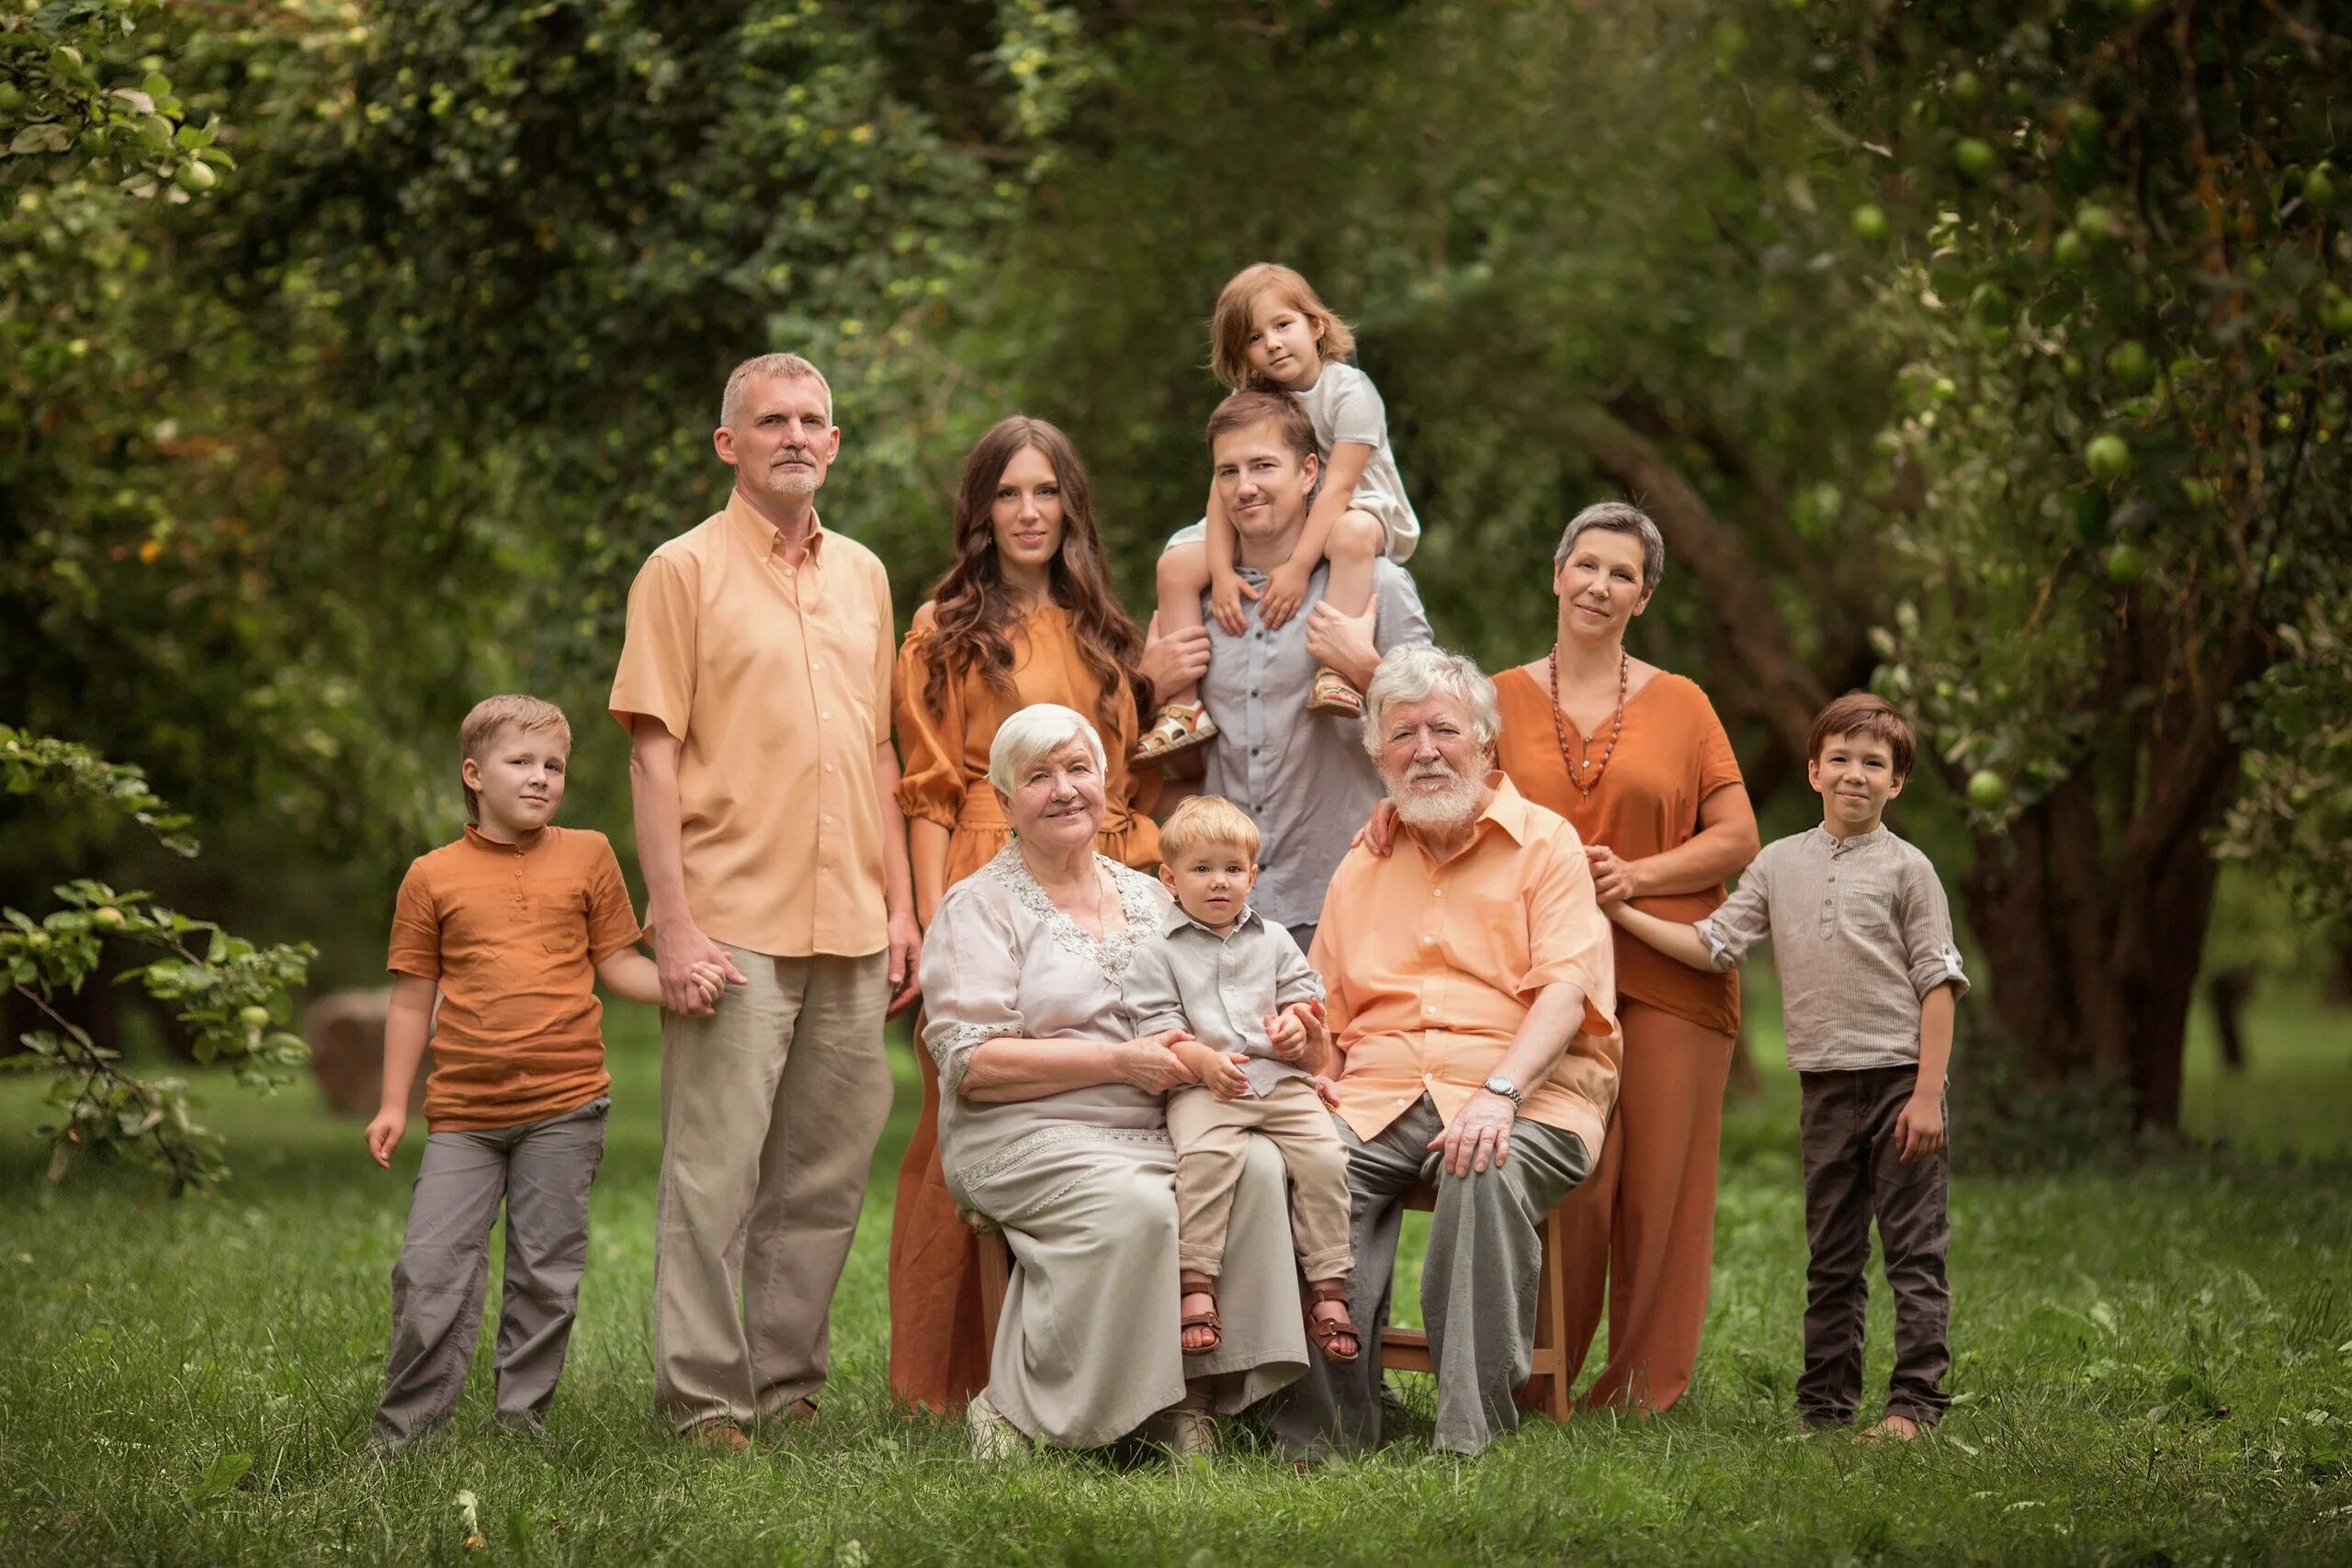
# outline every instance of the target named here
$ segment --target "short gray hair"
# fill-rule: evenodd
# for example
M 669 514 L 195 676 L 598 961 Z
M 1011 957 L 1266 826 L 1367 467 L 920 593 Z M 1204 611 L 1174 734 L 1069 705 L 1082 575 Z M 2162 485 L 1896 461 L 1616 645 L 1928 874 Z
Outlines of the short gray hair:
M 1021 708 L 1000 724 L 989 750 L 988 782 L 997 790 L 1011 796 L 1016 780 L 1036 760 L 1082 737 L 1099 773 L 1107 769 L 1106 756 L 1099 735 L 1088 718 L 1070 708 L 1057 704 L 1036 703 Z
M 832 423 L 832 401 L 830 384 L 821 371 L 810 361 L 794 353 L 771 353 L 747 359 L 737 366 L 728 378 L 723 394 L 720 426 L 733 430 L 742 416 L 746 385 L 754 378 L 771 378 L 787 380 L 813 380 L 825 391 L 827 423 Z
M 1367 753 L 1379 756 L 1386 710 L 1398 704 L 1419 702 L 1436 694 L 1451 697 L 1466 708 L 1473 731 L 1482 750 L 1491 750 L 1500 732 L 1500 716 L 1494 683 L 1473 660 L 1429 644 L 1404 644 L 1392 649 L 1383 659 L 1366 690 L 1363 737 Z
M 1642 547 L 1644 592 L 1653 592 L 1662 580 L 1666 560 L 1665 543 L 1657 525 L 1639 508 L 1623 502 L 1607 502 L 1589 505 L 1578 513 L 1567 525 L 1555 555 L 1555 570 L 1566 561 L 1577 538 L 1585 531 L 1592 529 L 1632 535 L 1637 538 Z

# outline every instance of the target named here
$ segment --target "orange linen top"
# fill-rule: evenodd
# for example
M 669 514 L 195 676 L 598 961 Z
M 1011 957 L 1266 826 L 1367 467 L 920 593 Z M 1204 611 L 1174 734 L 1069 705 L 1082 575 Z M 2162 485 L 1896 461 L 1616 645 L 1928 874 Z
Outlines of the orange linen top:
M 1579 986 L 1587 1000 L 1582 1026 L 1544 1083 L 1528 1089 L 1521 1117 L 1577 1134 L 1595 1161 L 1616 1095 L 1622 1055 L 1609 922 L 1595 899 L 1590 869 L 1575 829 L 1555 814 L 1530 802 L 1501 777 L 1466 849 L 1441 865 L 1410 829 L 1399 829 L 1392 854 L 1381 859 L 1360 847 L 1350 852 L 1329 883 L 1311 960 L 1327 983 L 1329 1026 L 1344 1056 L 1338 1082 L 1339 1113 L 1362 1139 L 1373 1138 L 1426 1091 L 1447 1124 L 1500 1063 L 1540 990 L 1563 980 Z
M 1744 782 L 1730 742 L 1703 690 L 1687 678 L 1661 671 L 1628 699 L 1619 744 L 1589 801 L 1572 786 L 1553 723 L 1550 693 L 1523 667 L 1514 667 L 1495 680 L 1502 724 L 1496 762 L 1527 797 L 1566 818 L 1585 843 L 1607 846 L 1624 860 L 1640 859 L 1679 847 L 1699 832 L 1699 804 L 1717 788 Z M 1621 930 L 1614 931 L 1618 994 L 1713 1031 L 1736 1034 L 1740 1019 L 1737 974 L 1692 971 Z M 1723 904 L 1725 891 L 1718 885 L 1697 892 L 1637 898 L 1633 906 L 1665 920 L 1695 924 Z M 1576 745 L 1580 732 L 1563 714 L 1561 728 Z M 1604 734 L 1591 743 L 1595 761 L 1608 742 Z
M 737 493 L 720 513 L 655 549 L 636 578 L 628 596 L 626 637 L 608 706 L 625 728 L 644 715 L 679 739 L 683 866 L 689 910 L 712 940 L 773 957 L 865 956 L 887 946 L 883 814 L 876 783 L 876 748 L 888 739 L 895 636 L 887 572 L 870 549 L 818 524 L 798 566 L 786 562 L 775 530 Z
M 462 839 L 414 860 L 399 888 L 390 939 L 388 970 L 433 981 L 438 988 L 424 1109 L 433 1131 L 467 1131 L 517 1126 L 577 1110 L 608 1090 L 594 965 L 636 943 L 640 932 L 614 850 L 602 833 L 548 826 L 516 844 L 495 840 L 469 824 Z
M 988 863 L 1009 840 L 1009 829 L 987 776 L 989 750 L 1001 725 L 1021 707 L 1041 702 L 1066 705 L 1096 724 L 1100 681 L 1080 658 L 1069 612 L 1057 605 L 1041 606 L 1008 629 L 1013 650 L 1011 693 L 991 685 L 975 671 L 950 677 L 942 692 L 943 713 L 933 715 L 923 696 L 932 664 L 934 605 L 919 606 L 898 659 L 894 707 L 903 770 L 898 797 L 905 817 L 936 823 L 951 831 L 947 887 Z M 1162 774 L 1155 767 L 1139 777 L 1127 765 L 1140 727 L 1133 700 L 1118 701 L 1116 731 L 1100 735 L 1105 752 L 1105 813 L 1094 844 L 1099 852 L 1137 869 L 1151 870 L 1159 862 L 1158 827 L 1148 814 L 1159 794 Z

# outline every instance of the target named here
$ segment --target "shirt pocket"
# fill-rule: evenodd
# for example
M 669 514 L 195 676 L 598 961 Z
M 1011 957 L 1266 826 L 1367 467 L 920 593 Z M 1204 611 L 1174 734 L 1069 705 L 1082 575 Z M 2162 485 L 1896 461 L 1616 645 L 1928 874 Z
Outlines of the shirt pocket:
M 564 961 L 585 960 L 588 945 L 588 900 L 585 887 L 575 887 L 550 899 L 538 910 L 536 922 L 540 946 L 549 955 Z

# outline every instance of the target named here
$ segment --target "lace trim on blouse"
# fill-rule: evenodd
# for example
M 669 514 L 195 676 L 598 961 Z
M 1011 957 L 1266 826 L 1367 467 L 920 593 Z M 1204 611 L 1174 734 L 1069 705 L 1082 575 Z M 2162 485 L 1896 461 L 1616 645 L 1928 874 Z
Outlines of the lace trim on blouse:
M 968 1024 L 956 1026 L 928 1046 L 941 1075 L 943 1095 L 958 1093 L 973 1051 L 989 1039 L 1018 1035 L 1019 1025 L 1007 1023 L 993 1025 Z
M 1030 874 L 1015 842 L 1009 844 L 975 874 L 985 875 L 1009 887 L 1024 908 L 1039 919 L 1060 944 L 1079 957 L 1094 964 L 1114 984 L 1123 978 L 1135 953 L 1139 937 L 1148 933 L 1157 910 L 1157 882 L 1098 852 L 1092 856 L 1097 866 L 1112 874 L 1126 923 L 1124 931 L 1098 940 L 1060 908 Z

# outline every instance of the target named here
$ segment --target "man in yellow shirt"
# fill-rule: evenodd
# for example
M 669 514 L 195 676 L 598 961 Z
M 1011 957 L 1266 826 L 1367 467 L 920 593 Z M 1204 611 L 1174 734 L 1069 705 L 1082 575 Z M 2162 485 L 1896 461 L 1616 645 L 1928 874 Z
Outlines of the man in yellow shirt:
M 870 1157 L 892 1100 L 881 1032 L 887 1006 L 912 993 L 919 945 L 889 724 L 895 640 L 887 573 L 871 550 L 821 526 L 813 500 L 841 446 L 825 378 L 799 355 L 770 355 L 741 364 L 729 380 L 714 446 L 736 476 L 724 510 L 653 551 L 630 589 L 626 639 L 608 706 L 631 735 L 635 826 L 664 1005 L 662 1102 L 664 1141 L 656 1239 L 656 1402 L 684 1434 L 741 1450 L 744 1423 L 774 1416 L 808 1421 L 826 1375 L 830 1304 L 854 1231 Z M 691 985 L 697 963 L 717 964 L 732 983 L 713 1009 Z
M 1543 1216 L 1593 1168 L 1615 1092 L 1620 1061 L 1611 939 L 1577 832 L 1560 817 L 1526 800 L 1491 766 L 1498 720 L 1492 683 L 1469 660 L 1424 644 L 1390 650 L 1367 689 L 1365 738 L 1401 828 L 1388 855 L 1354 849 L 1330 881 L 1311 959 L 1329 987 L 1329 1027 L 1340 1059 L 1334 1089 L 1351 1187 L 1352 1318 L 1366 1328 L 1366 1355 L 1351 1366 L 1317 1361 L 1279 1406 L 1274 1430 L 1298 1452 L 1372 1447 L 1380 1436 L 1378 1329 L 1385 1320 L 1404 1195 L 1418 1182 L 1437 1192 L 1421 1296 L 1438 1382 L 1436 1448 L 1469 1455 L 1518 1426 L 1513 1393 L 1531 1369 Z

